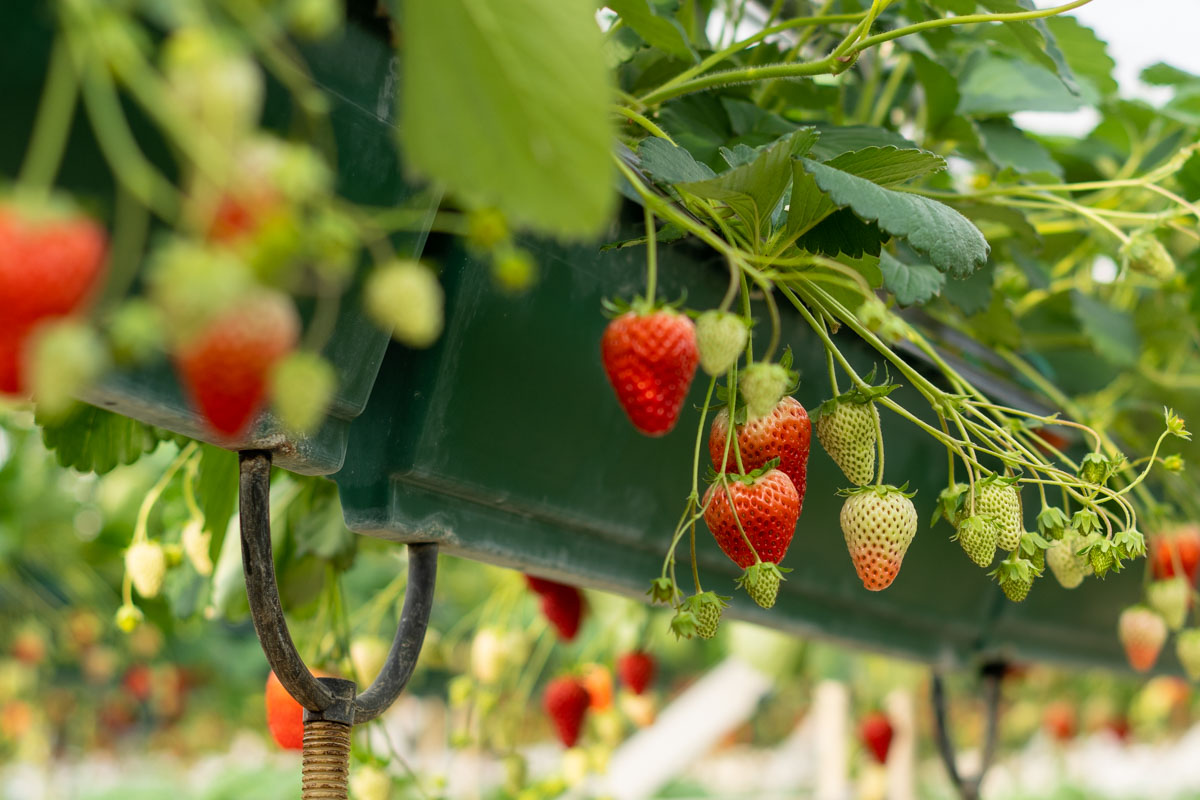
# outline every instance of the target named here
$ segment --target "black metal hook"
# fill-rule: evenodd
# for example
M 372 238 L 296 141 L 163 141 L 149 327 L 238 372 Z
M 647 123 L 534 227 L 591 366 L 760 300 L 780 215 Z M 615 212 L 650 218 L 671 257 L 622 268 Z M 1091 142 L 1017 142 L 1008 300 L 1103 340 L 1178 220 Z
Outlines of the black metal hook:
M 272 457 L 270 451 L 240 451 L 240 513 L 242 556 L 251 615 L 262 648 L 279 681 L 305 709 L 305 720 L 325 720 L 350 725 L 365 723 L 379 716 L 393 704 L 412 676 L 426 633 L 436 579 L 438 547 L 435 543 L 409 544 L 409 580 L 399 626 L 381 673 L 364 693 L 357 695 L 354 681 L 313 677 L 294 646 L 281 606 L 272 555 L 270 511 L 270 473 Z
M 941 757 L 951 780 L 963 800 L 979 800 L 981 784 L 994 758 L 996 748 L 1001 681 L 1007 669 L 1007 664 L 998 661 L 985 664 L 980 670 L 985 682 L 985 697 L 987 720 L 983 753 L 978 773 L 973 778 L 963 778 L 959 772 L 947 722 L 945 689 L 941 674 L 937 671 L 933 671 L 931 700 L 935 719 L 935 735 Z

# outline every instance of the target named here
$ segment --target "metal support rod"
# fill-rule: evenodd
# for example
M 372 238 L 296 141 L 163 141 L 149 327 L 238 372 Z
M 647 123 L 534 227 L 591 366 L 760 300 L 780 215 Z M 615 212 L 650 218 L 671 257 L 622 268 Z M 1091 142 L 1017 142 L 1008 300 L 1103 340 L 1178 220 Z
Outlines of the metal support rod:
M 270 520 L 270 483 L 271 457 L 270 451 L 242 451 L 240 457 L 240 515 L 243 564 L 251 617 L 266 658 L 282 685 L 304 707 L 303 800 L 346 800 L 351 727 L 375 719 L 393 704 L 411 677 L 426 634 L 436 579 L 438 546 L 432 543 L 409 544 L 409 577 L 400 623 L 383 669 L 369 688 L 358 696 L 355 681 L 314 677 L 297 652 L 282 611 L 273 560 Z
M 941 674 L 935 670 L 932 676 L 931 704 L 933 708 L 935 724 L 935 736 L 941 757 L 951 781 L 963 800 L 979 800 L 982 782 L 994 758 L 997 739 L 1001 681 L 1007 666 L 1002 662 L 990 662 L 980 670 L 985 682 L 985 706 L 987 715 L 985 737 L 980 766 L 977 775 L 965 779 L 959 772 L 947 719 L 945 687 Z

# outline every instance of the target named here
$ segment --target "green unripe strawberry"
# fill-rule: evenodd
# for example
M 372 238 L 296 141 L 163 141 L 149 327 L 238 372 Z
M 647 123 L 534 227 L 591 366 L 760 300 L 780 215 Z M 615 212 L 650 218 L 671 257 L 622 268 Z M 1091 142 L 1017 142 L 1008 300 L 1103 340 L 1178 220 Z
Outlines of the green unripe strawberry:
M 748 366 L 738 378 L 738 387 L 746 405 L 750 421 L 770 414 L 782 398 L 788 387 L 790 380 L 787 369 L 783 365 L 759 362 Z
M 506 248 L 504 252 L 497 253 L 493 259 L 492 266 L 493 277 L 496 282 L 503 290 L 514 293 L 524 292 L 532 286 L 536 278 L 537 272 L 537 266 L 531 255 L 527 251 L 516 248 Z
M 136 298 L 124 302 L 109 319 L 107 334 L 114 361 L 123 366 L 140 366 L 165 349 L 164 334 L 165 322 L 158 309 L 144 299 Z
M 975 491 L 974 513 L 991 519 L 996 526 L 997 546 L 1007 551 L 1012 551 L 1017 548 L 1024 530 L 1019 492 L 1015 485 L 1003 479 L 989 478 L 976 484 Z
M 743 318 L 731 313 L 711 310 L 703 313 L 696 319 L 696 332 L 701 368 L 709 375 L 721 375 L 728 371 L 737 360 L 744 349 L 749 335 L 749 330 Z
M 997 546 L 997 526 L 984 517 L 976 515 L 961 520 L 955 534 L 952 538 L 957 540 L 964 551 L 972 561 L 981 567 L 989 567 L 994 559 Z
M 392 332 L 394 338 L 410 347 L 423 348 L 432 345 L 440 335 L 443 325 L 444 294 L 436 276 L 431 270 L 414 261 L 396 261 L 376 269 L 368 279 L 365 289 L 365 300 L 367 312 L 376 323 Z
M 1096 535 L 1088 552 L 1089 560 L 1094 573 L 1097 577 L 1102 578 L 1116 565 L 1112 545 L 1106 538 Z
M 301 351 L 289 355 L 274 368 L 271 377 L 272 404 L 283 425 L 293 433 L 304 435 L 315 431 L 324 420 L 332 401 L 338 383 L 334 369 L 326 360 L 315 354 Z
M 775 563 L 763 561 L 752 565 L 746 568 L 742 576 L 738 578 L 737 582 L 759 606 L 765 609 L 772 608 L 775 604 L 780 584 L 784 580 L 782 572 L 787 570 L 780 569 Z
M 723 609 L 727 604 L 726 599 L 710 591 L 694 595 L 684 602 L 682 609 L 693 614 L 695 618 L 695 632 L 700 638 L 710 639 L 715 636 L 719 625 Z
M 1162 616 L 1169 629 L 1176 631 L 1182 628 L 1185 622 L 1191 599 L 1191 589 L 1187 581 L 1181 577 L 1174 577 L 1169 579 L 1153 581 L 1146 588 L 1147 604 Z
M 1162 244 L 1152 233 L 1144 231 L 1134 235 L 1121 251 L 1122 261 L 1132 270 L 1160 280 L 1167 280 L 1176 273 L 1176 265 L 1170 254 Z
M 872 402 L 860 403 L 846 402 L 835 399 L 827 402 L 821 406 L 816 424 L 818 438 L 822 446 L 849 480 L 856 486 L 862 486 L 871 482 L 875 473 L 877 410 Z
M 1054 542 L 1046 552 L 1046 562 L 1058 582 L 1066 589 L 1077 588 L 1087 576 L 1093 574 L 1088 555 L 1079 555 L 1078 551 L 1084 547 L 1083 538 L 1073 531 L 1068 529 L 1061 539 Z
M 1032 586 L 1035 575 L 1035 569 L 1033 564 L 1030 560 L 1020 557 L 1014 553 L 1004 560 L 990 575 L 996 578 L 1004 594 L 1013 602 L 1021 602 L 1026 598 Z
M 118 629 L 125 633 L 132 633 L 144 620 L 144 614 L 137 606 L 130 604 L 125 604 L 120 607 L 116 613 L 115 620 Z
M 32 333 L 30 369 L 30 386 L 36 402 L 40 418 L 49 421 L 62 419 L 74 406 L 76 397 L 102 373 L 107 364 L 107 353 L 93 329 L 87 324 L 73 319 L 42 324 Z
M 1200 682 L 1200 628 L 1189 628 L 1178 633 L 1176 637 L 1176 651 L 1178 659 L 1191 680 Z

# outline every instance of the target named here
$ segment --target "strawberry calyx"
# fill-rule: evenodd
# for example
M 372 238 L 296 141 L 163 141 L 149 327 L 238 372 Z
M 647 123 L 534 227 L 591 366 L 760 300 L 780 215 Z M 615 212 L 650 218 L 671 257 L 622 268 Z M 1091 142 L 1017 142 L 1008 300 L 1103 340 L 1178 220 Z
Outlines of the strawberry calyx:
M 1135 529 L 1129 529 L 1115 534 L 1112 541 L 1115 553 L 1119 558 L 1130 559 L 1146 555 L 1146 545 L 1144 535 Z
M 869 485 L 856 487 L 844 488 L 837 491 L 837 496 L 848 497 L 860 494 L 870 493 L 874 493 L 881 497 L 885 497 L 891 494 L 900 494 L 906 498 L 910 499 L 916 495 L 916 490 L 910 492 L 906 491 L 908 487 L 908 481 L 898 487 L 889 484 L 877 485 Z
M 931 528 L 938 523 L 939 519 L 944 519 L 953 525 L 964 504 L 965 498 L 969 488 L 967 484 L 961 483 L 955 483 L 942 490 L 939 494 L 930 523 Z
M 1071 522 L 1071 527 L 1081 534 L 1086 535 L 1092 532 L 1100 530 L 1100 521 L 1097 514 L 1092 510 L 1088 508 L 1082 508 L 1073 515 Z
M 977 514 L 965 518 L 960 521 L 956 527 L 955 533 L 950 538 L 951 541 L 958 541 L 967 534 L 978 533 L 986 531 L 989 525 L 994 527 L 995 523 L 993 515 L 987 514 Z
M 1037 551 L 1044 551 L 1050 547 L 1052 543 L 1036 533 L 1026 531 L 1022 535 L 1017 549 L 1013 551 L 1012 555 L 1021 554 L 1022 557 L 1032 557 L 1036 555 Z
M 644 316 L 660 311 L 690 315 L 685 311 L 681 311 L 686 299 L 686 291 L 677 301 L 671 301 L 651 300 L 638 294 L 630 300 L 622 298 L 602 298 L 601 303 L 604 315 L 611 320 L 632 312 L 640 316 Z
M 785 580 L 784 573 L 791 572 L 790 568 L 779 567 L 776 563 L 768 561 L 760 561 L 745 568 L 743 574 L 736 579 L 736 585 L 744 590 L 761 608 L 768 609 L 774 605 L 781 582 Z
M 1055 540 L 1062 538 L 1070 526 L 1070 520 L 1062 510 L 1056 507 L 1044 506 L 1037 516 L 1037 523 L 1040 534 L 1045 538 Z
M 651 599 L 651 603 L 673 603 L 677 598 L 679 591 L 674 582 L 669 577 L 660 577 L 653 580 L 650 588 L 646 593 Z
M 1032 561 L 1019 555 L 1015 551 L 1001 561 L 995 569 L 988 573 L 988 577 L 993 577 L 1000 583 L 1011 581 L 1022 583 L 1031 583 L 1035 577 L 1040 577 L 1042 571 L 1035 566 Z

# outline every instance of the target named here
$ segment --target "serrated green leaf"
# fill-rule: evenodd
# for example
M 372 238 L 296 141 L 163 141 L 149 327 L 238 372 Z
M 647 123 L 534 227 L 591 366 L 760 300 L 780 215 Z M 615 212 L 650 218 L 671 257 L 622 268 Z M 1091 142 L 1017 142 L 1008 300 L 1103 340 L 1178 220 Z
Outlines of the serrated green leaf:
M 1200 200 L 1200 150 L 1196 150 L 1186 161 L 1176 176 L 1182 190 L 1183 196 L 1190 201 Z
M 912 54 L 914 71 L 924 91 L 924 105 L 927 129 L 934 135 L 939 135 L 944 125 L 954 116 L 960 100 L 957 78 L 946 67 L 921 53 Z
M 660 138 L 647 138 L 640 143 L 638 153 L 641 167 L 648 174 L 666 184 L 672 184 L 693 181 L 701 181 L 714 177 L 716 173 L 707 165 L 695 160 L 689 151 Z
M 1120 88 L 1113 76 L 1115 62 L 1108 53 L 1107 43 L 1099 38 L 1094 30 L 1082 24 L 1076 17 L 1063 15 L 1046 19 L 1045 23 L 1055 39 L 1072 71 L 1082 80 L 1087 82 L 1103 97 L 1115 96 Z
M 1088 337 L 1097 353 L 1115 365 L 1129 367 L 1136 366 L 1141 348 L 1140 341 L 1133 318 L 1130 314 L 1111 307 L 1099 300 L 1074 290 L 1071 294 L 1073 311 L 1083 333 Z
M 749 164 L 732 169 L 709 180 L 676 184 L 676 188 L 698 197 L 725 203 L 756 236 L 765 234 L 765 225 L 791 179 L 790 161 L 796 155 L 808 152 L 816 138 L 815 132 L 809 127 L 797 131 L 791 136 L 760 152 L 755 160 Z
M 219 556 L 230 520 L 237 509 L 239 493 L 239 470 L 238 457 L 236 453 L 206 444 L 202 445 L 197 471 L 195 487 L 196 500 L 204 516 L 204 528 L 211 534 L 210 553 L 215 564 Z
M 944 283 L 942 294 L 945 299 L 957 307 L 966 315 L 976 314 L 987 308 L 991 302 L 993 294 L 993 282 L 994 266 L 989 263 L 965 279 L 948 280 Z
M 605 64 L 611 69 L 615 68 L 631 60 L 633 56 L 646 46 L 646 42 L 631 28 L 623 26 L 613 33 L 605 36 L 604 41 Z
M 501 7 L 469 0 L 403 0 L 404 32 L 400 130 L 406 159 L 411 170 L 430 177 L 469 202 L 493 204 L 519 224 L 553 235 L 579 237 L 597 233 L 612 215 L 616 198 L 610 154 L 614 133 L 609 111 L 611 88 L 605 63 L 602 34 L 595 22 L 593 5 L 585 0 L 512 0 Z
M 743 143 L 739 143 L 732 148 L 721 147 L 719 151 L 726 163 L 731 167 L 736 167 L 743 166 L 750 163 L 759 155 L 757 150 Z
M 841 154 L 824 163 L 882 186 L 894 186 L 945 169 L 946 162 L 940 155 L 919 149 L 902 149 L 890 145 L 882 147 L 870 147 Z
M 726 107 L 718 96 L 708 93 L 696 93 L 669 102 L 660 109 L 658 118 L 663 129 L 670 134 L 676 143 L 690 152 L 696 160 L 711 167 L 720 165 L 718 148 L 727 143 L 734 134 Z
M 618 13 L 627 25 L 634 30 L 650 45 L 687 61 L 696 61 L 696 55 L 687 41 L 687 37 L 682 27 L 675 19 L 658 15 L 647 0 L 605 0 L 604 4 Z
M 991 55 L 980 55 L 971 59 L 966 69 L 966 75 L 959 87 L 960 97 L 958 113 L 972 115 L 993 115 L 1013 113 L 1019 111 L 1073 111 L 1082 106 L 1082 100 L 1069 92 L 1052 72 L 1033 64 Z
M 154 428 L 138 421 L 91 406 L 81 404 L 65 419 L 52 423 L 42 419 L 37 419 L 45 446 L 54 452 L 60 466 L 103 475 L 120 465 L 130 464 L 156 448 L 160 440 Z
M 1081 92 L 1080 87 L 1072 68 L 1060 47 L 1055 36 L 1044 19 L 1023 21 L 1005 21 L 1005 26 L 1014 35 L 1018 42 L 1039 64 L 1056 74 L 1070 93 L 1078 96 Z M 1033 0 L 979 0 L 984 7 L 996 13 L 1018 13 L 1024 11 L 1037 10 Z
M 1188 126 L 1200 126 L 1200 83 L 1194 86 L 1188 85 L 1181 89 L 1162 109 L 1162 115 Z
M 892 293 L 898 303 L 903 306 L 922 304 L 939 294 L 945 281 L 945 275 L 932 266 L 925 264 L 908 264 L 899 260 L 886 251 L 880 253 L 879 265 L 885 289 Z
M 977 224 L 981 221 L 990 221 L 1001 225 L 1029 244 L 1040 245 L 1042 240 L 1036 229 L 1028 220 L 1023 211 L 1015 208 L 979 201 L 962 201 L 954 200 L 946 203 Z
M 890 239 L 875 223 L 862 220 L 848 208 L 835 210 L 800 237 L 796 246 L 805 251 L 831 256 L 843 255 L 852 258 L 880 255 L 882 244 Z
M 861 218 L 877 222 L 882 231 L 905 239 L 914 249 L 930 258 L 931 263 L 941 271 L 960 277 L 968 275 L 986 261 L 990 247 L 976 226 L 952 208 L 928 198 L 881 187 L 865 179 L 808 159 L 803 159 L 804 166 L 822 190 L 828 193 L 835 204 L 849 207 Z
M 983 149 L 988 158 L 1000 169 L 1011 169 L 1023 174 L 1046 173 L 1062 178 L 1063 167 L 1055 161 L 1048 150 L 1038 141 L 1030 137 L 1006 119 L 991 119 L 974 122 Z
M 1193 82 L 1200 82 L 1200 77 L 1162 62 L 1158 62 L 1144 69 L 1140 75 L 1141 82 L 1157 86 L 1176 86 Z
M 812 158 L 821 161 L 827 161 L 843 153 L 867 148 L 892 146 L 901 149 L 919 149 L 916 144 L 897 133 L 880 127 L 862 125 L 854 126 L 840 126 L 823 123 L 816 123 L 815 128 L 820 137 L 811 149 Z

